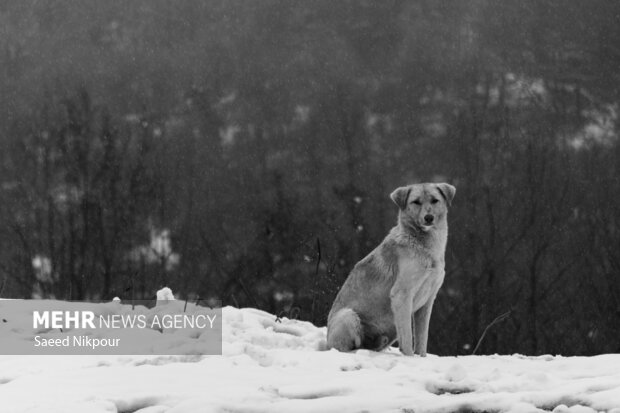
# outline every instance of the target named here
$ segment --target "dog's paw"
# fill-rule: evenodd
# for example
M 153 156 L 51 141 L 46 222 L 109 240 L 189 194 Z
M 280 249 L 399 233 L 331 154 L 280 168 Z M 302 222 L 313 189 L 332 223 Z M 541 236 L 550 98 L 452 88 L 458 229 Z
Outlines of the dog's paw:
M 400 348 L 401 353 L 406 356 L 413 356 L 414 354 L 413 350 L 409 348 Z

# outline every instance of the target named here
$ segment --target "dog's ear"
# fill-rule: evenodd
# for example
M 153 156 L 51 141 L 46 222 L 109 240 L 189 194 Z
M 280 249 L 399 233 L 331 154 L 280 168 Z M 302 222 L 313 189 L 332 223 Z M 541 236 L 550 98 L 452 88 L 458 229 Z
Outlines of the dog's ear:
M 451 206 L 451 202 L 454 197 L 456 191 L 455 187 L 449 184 L 445 183 L 438 183 L 440 184 L 436 184 L 436 186 L 439 192 L 446 202 L 447 206 Z
M 406 209 L 407 203 L 408 198 L 411 191 L 411 185 L 406 187 L 400 187 L 393 191 L 390 195 L 390 197 L 397 206 L 402 210 Z

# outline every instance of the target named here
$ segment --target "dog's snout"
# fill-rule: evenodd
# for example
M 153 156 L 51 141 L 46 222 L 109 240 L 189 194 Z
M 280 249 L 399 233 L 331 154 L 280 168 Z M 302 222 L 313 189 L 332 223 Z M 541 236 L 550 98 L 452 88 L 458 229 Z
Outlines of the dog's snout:
M 428 214 L 424 216 L 424 220 L 426 224 L 431 224 L 433 222 L 434 218 L 434 216 L 430 214 Z

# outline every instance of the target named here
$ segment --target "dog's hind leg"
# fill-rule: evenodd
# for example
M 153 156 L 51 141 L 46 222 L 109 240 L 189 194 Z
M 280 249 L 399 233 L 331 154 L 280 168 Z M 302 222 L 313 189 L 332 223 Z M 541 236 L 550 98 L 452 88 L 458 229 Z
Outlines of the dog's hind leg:
M 386 335 L 380 335 L 375 338 L 374 342 L 374 346 L 371 348 L 376 351 L 381 351 L 391 345 L 389 337 Z
M 328 349 L 334 348 L 340 351 L 348 352 L 357 349 L 361 347 L 363 334 L 361 321 L 358 314 L 354 310 L 347 308 L 342 308 L 333 315 L 328 322 L 327 345 Z

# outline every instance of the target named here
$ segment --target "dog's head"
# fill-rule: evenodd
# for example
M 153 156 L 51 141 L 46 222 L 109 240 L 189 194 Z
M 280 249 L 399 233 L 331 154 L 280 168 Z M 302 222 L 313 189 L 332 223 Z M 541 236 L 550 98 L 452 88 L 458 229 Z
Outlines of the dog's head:
M 391 193 L 390 197 L 400 209 L 399 216 L 399 221 L 406 226 L 415 228 L 425 232 L 437 227 L 445 226 L 447 215 L 447 211 L 455 194 L 455 187 L 446 183 L 424 183 L 422 184 L 416 184 L 398 188 Z

